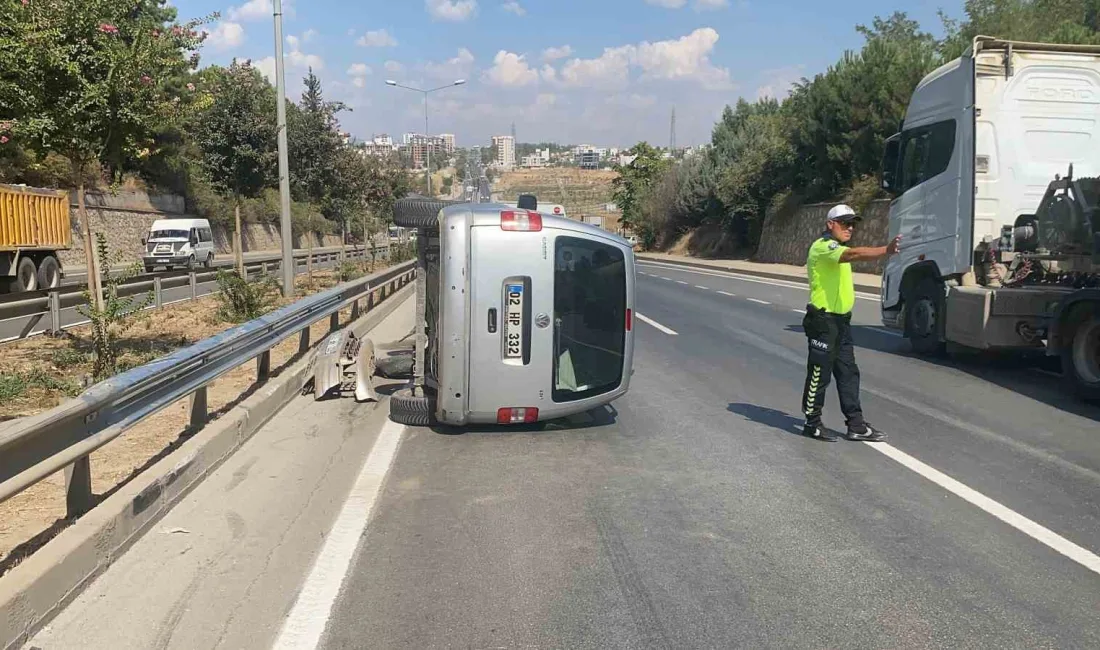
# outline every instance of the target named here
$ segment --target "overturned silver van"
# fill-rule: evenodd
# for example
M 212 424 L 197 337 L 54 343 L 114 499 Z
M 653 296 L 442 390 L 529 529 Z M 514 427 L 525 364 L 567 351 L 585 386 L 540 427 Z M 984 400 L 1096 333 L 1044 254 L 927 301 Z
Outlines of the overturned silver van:
M 627 392 L 632 370 L 633 349 L 634 259 L 631 244 L 615 234 L 563 217 L 497 203 L 446 204 L 419 199 L 397 202 L 395 224 L 419 227 L 418 321 L 424 330 L 418 333 L 413 385 L 391 398 L 391 420 L 412 425 L 520 424 L 541 422 L 580 413 L 608 404 Z

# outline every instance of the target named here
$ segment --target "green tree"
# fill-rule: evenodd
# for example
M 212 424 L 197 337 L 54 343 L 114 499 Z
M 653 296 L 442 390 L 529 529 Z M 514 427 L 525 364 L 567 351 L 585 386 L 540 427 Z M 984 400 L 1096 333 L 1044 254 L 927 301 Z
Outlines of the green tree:
M 661 152 L 644 141 L 637 144 L 626 153 L 635 159 L 626 165 L 615 165 L 614 170 L 619 174 L 613 181 L 613 199 L 621 211 L 621 221 L 623 225 L 632 228 L 641 222 L 641 203 L 646 191 L 669 167 L 670 162 L 662 157 Z
M 5 70 L 0 83 L 0 119 L 12 135 L 0 137 L 25 141 L 42 152 L 58 152 L 70 161 L 84 228 L 85 254 L 96 309 L 103 309 L 102 285 L 96 267 L 91 231 L 84 206 L 85 172 L 94 162 L 105 162 L 113 177 L 118 175 L 125 155 L 146 155 L 152 143 L 149 137 L 157 125 L 178 119 L 178 98 L 166 86 L 166 80 L 198 65 L 196 51 L 203 37 L 194 29 L 202 20 L 179 24 L 166 0 L 39 0 L 20 2 L 9 0 L 0 4 L 0 69 Z
M 262 75 L 247 62 L 235 61 L 227 69 L 217 69 L 205 91 L 209 98 L 209 105 L 198 115 L 194 125 L 194 140 L 200 151 L 201 165 L 209 179 L 222 194 L 233 198 L 235 227 L 233 244 L 237 270 L 243 275 L 241 204 L 243 197 L 257 197 L 273 180 L 276 156 L 275 91 Z

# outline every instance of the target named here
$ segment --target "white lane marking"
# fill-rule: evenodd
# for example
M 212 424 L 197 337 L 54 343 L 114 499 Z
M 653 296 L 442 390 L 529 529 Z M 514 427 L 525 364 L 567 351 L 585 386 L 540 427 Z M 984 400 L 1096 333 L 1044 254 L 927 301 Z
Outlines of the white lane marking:
M 732 297 L 736 297 L 736 294 L 731 293 L 720 290 L 716 292 L 718 293 L 725 296 Z
M 699 285 L 695 285 L 695 288 L 705 290 L 709 290 L 709 288 L 705 286 Z
M 771 303 L 766 301 L 754 298 L 747 298 L 747 300 L 760 304 L 766 305 L 770 305 Z
M 668 277 L 661 276 L 660 279 L 668 281 L 672 281 L 672 279 Z
M 639 313 L 635 313 L 635 315 L 638 319 L 667 334 L 673 336 L 678 336 L 677 332 Z
M 1059 553 L 1077 562 L 1096 573 L 1100 574 L 1100 557 L 1088 550 L 1072 542 L 1041 525 L 1008 508 L 911 456 L 886 443 L 864 443 L 881 453 L 975 506 L 981 509 Z
M 644 264 L 663 269 L 708 276 L 725 278 L 788 288 L 807 290 L 806 282 L 798 282 L 748 276 L 732 272 L 714 272 L 673 265 L 669 265 L 647 260 L 638 264 Z M 855 296 L 859 299 L 876 302 L 880 302 L 880 296 L 863 292 L 856 292 Z
M 360 540 L 366 529 L 379 494 L 392 464 L 406 427 L 387 420 L 362 467 L 293 606 L 273 647 L 280 650 L 289 649 L 312 650 L 317 648 L 327 625 L 334 604 Z
M 690 283 L 683 281 L 679 280 L 675 281 L 679 284 L 683 285 L 687 285 Z
M 793 312 L 799 313 L 804 315 L 807 313 L 806 310 L 800 309 L 792 309 Z

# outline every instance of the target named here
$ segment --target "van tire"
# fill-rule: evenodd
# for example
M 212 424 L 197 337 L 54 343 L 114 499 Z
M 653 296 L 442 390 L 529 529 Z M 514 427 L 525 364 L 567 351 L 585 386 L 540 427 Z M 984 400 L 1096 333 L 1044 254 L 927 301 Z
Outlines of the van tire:
M 51 255 L 47 255 L 38 263 L 37 277 L 38 289 L 42 290 L 47 289 L 54 289 L 61 285 L 61 268 L 57 258 Z
M 397 200 L 394 205 L 394 225 L 406 228 L 438 229 L 438 215 L 441 210 L 451 204 L 450 202 L 430 199 L 412 198 Z
M 207 257 L 203 264 L 205 269 L 209 269 L 212 267 L 214 260 L 214 254 L 210 253 Z
M 396 423 L 411 426 L 429 426 L 435 423 L 434 413 L 435 409 L 435 401 L 434 396 L 427 395 L 422 397 L 413 396 L 411 389 L 402 389 L 391 396 L 390 403 L 390 419 Z

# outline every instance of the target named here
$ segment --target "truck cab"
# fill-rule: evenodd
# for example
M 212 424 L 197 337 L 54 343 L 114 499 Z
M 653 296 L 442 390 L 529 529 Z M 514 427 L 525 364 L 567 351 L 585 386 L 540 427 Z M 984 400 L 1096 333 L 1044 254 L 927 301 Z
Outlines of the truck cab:
M 886 142 L 881 183 L 892 196 L 889 219 L 889 236 L 903 236 L 900 253 L 889 259 L 882 277 L 881 304 L 883 324 L 902 330 L 917 352 L 934 352 L 948 342 L 975 349 L 1044 349 L 1057 355 L 1073 342 L 1060 337 L 1075 303 L 1095 304 L 1083 287 L 1096 286 L 1099 239 L 1080 243 L 1091 252 L 1056 244 L 1065 239 L 1058 217 L 1043 212 L 1059 201 L 1054 185 L 1069 176 L 1089 179 L 1100 172 L 1100 46 L 1023 43 L 978 36 L 966 54 L 928 74 L 915 89 L 899 132 Z M 1089 220 L 1091 208 L 1085 208 L 1080 219 Z M 1094 382 L 1100 391 L 1100 369 Z

